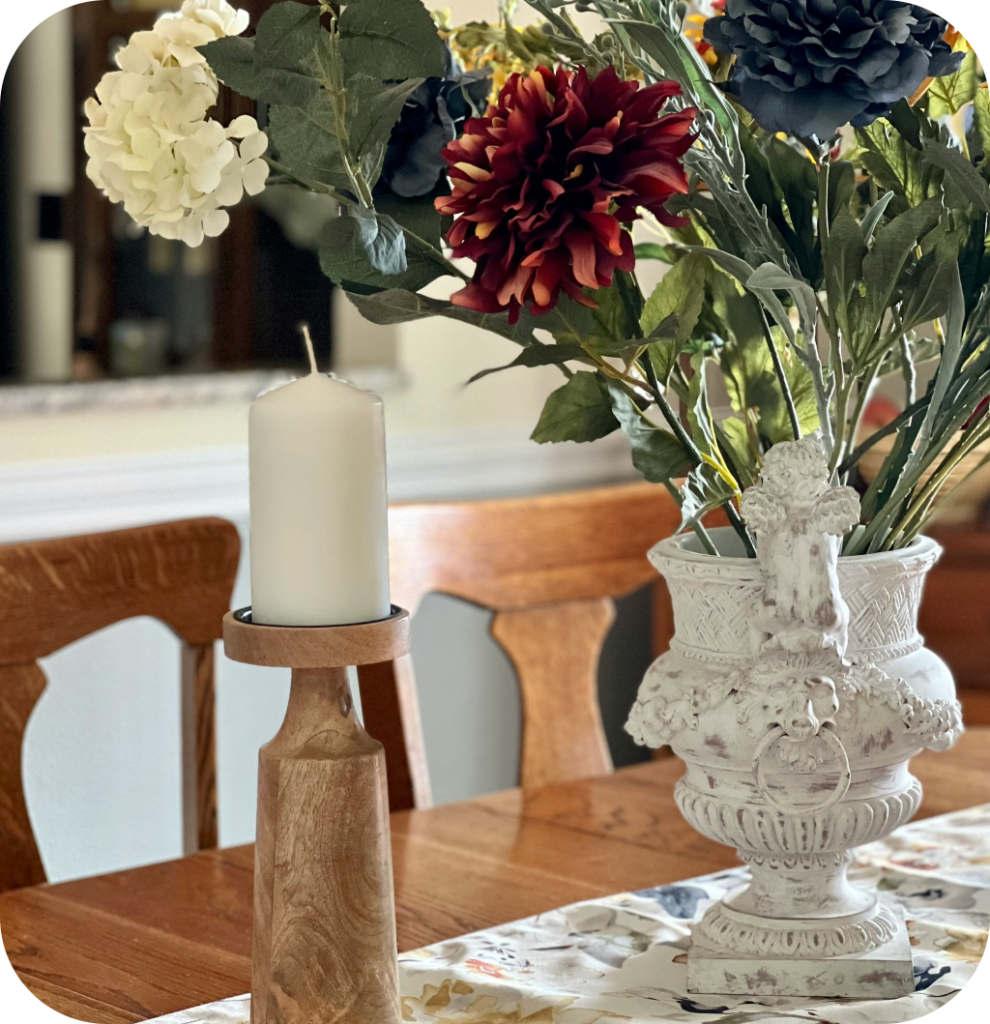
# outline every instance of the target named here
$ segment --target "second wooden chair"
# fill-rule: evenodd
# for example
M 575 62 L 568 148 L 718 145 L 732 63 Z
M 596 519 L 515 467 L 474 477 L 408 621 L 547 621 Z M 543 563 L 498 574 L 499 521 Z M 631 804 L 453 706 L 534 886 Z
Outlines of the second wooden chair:
M 681 512 L 664 487 L 644 483 L 531 498 L 468 503 L 394 505 L 389 518 L 393 602 L 415 612 L 426 593 L 450 594 L 496 612 L 490 630 L 516 668 L 523 699 L 521 785 L 534 786 L 610 772 L 612 767 L 598 706 L 597 669 L 601 649 L 614 618 L 613 600 L 659 579 L 645 556 L 650 547 L 677 529 Z M 430 806 L 431 794 L 412 665 L 408 657 L 395 662 L 361 668 L 359 678 L 366 727 L 386 748 L 391 810 Z M 660 633 L 670 629 L 661 603 Z

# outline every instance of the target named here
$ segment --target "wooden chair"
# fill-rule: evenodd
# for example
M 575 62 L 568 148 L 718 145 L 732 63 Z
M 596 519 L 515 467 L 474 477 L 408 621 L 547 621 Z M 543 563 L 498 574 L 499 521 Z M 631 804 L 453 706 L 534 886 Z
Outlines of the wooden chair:
M 662 486 L 637 484 L 523 499 L 467 503 L 395 505 L 389 511 L 392 600 L 414 613 L 426 593 L 436 592 L 458 597 L 496 612 L 490 629 L 516 669 L 523 697 L 522 785 L 532 786 L 610 772 L 612 765 L 602 726 L 597 693 L 597 667 L 602 646 L 614 618 L 613 600 L 659 579 L 645 556 L 650 547 L 677 529 L 681 512 Z M 358 670 L 365 726 L 386 748 L 391 810 L 430 806 L 431 796 L 412 665 L 408 657 Z M 658 649 L 664 650 L 671 631 L 669 608 L 657 601 Z
M 182 641 L 181 697 L 184 848 L 186 852 L 217 846 L 214 721 L 214 642 L 222 636 L 222 618 L 229 607 L 241 547 L 236 527 L 222 519 L 197 519 L 79 537 L 0 546 L 0 891 L 45 882 L 45 875 L 27 812 L 21 776 L 22 743 L 28 719 L 47 682 L 38 660 L 95 631 L 134 616 L 150 616 L 165 622 Z
M 987 667 L 990 650 L 990 530 L 978 524 L 934 527 L 930 535 L 944 547 L 943 556 L 932 570 L 926 582 L 919 621 L 919 628 L 928 646 L 944 659 L 953 672 L 966 726 L 990 726 L 990 674 Z

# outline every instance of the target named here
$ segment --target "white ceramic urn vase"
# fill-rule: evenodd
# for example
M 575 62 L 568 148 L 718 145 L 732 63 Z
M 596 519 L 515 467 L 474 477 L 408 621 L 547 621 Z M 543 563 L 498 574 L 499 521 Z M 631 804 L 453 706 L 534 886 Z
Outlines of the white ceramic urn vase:
M 912 817 L 921 801 L 921 786 L 909 771 L 909 759 L 924 748 L 945 750 L 963 729 L 951 673 L 916 631 L 924 578 L 941 553 L 937 544 L 922 537 L 905 550 L 839 559 L 839 538 L 859 519 L 856 492 L 827 486 L 827 466 L 814 440 L 778 445 L 768 453 L 760 484 L 745 493 L 741 510 L 758 538 L 759 559 L 705 555 L 692 534 L 658 543 L 649 556 L 669 584 L 676 629 L 671 649 L 650 666 L 626 728 L 639 743 L 658 748 L 668 744 L 688 767 L 675 795 L 686 820 L 703 835 L 734 848 L 750 868 L 751 882 L 710 907 L 695 929 L 688 958 L 688 989 L 705 993 L 897 997 L 915 990 L 909 944 L 902 914 L 845 878 L 853 847 L 882 838 Z M 733 550 L 734 532 L 712 531 L 721 550 Z

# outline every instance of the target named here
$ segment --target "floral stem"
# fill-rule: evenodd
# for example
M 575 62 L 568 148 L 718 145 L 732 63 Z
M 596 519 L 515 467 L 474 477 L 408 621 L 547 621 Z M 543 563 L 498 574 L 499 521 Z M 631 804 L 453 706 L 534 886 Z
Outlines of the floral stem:
M 774 368 L 782 393 L 794 439 L 800 441 L 802 434 L 790 385 L 766 315 L 764 307 L 760 303 L 760 312 L 763 330 Z
M 875 364 L 858 379 L 858 389 L 856 401 L 849 422 L 849 427 L 843 447 L 843 453 L 855 446 L 865 408 L 880 365 Z
M 895 547 L 904 535 L 913 536 L 912 528 L 921 524 L 917 522 L 922 517 L 939 491 L 960 462 L 976 447 L 990 436 L 990 424 L 985 418 L 979 427 L 971 427 L 949 452 L 913 501 L 904 516 L 898 529 L 892 532 L 883 545 L 883 550 L 889 550 Z
M 353 207 L 363 205 L 323 183 L 303 178 L 285 165 L 271 158 L 265 158 L 271 169 L 312 192 L 329 196 L 342 206 Z M 403 225 L 400 225 L 406 238 L 416 243 L 432 261 L 445 269 L 450 275 L 458 277 L 464 281 L 470 281 L 469 277 L 454 264 L 439 250 L 426 240 Z
M 707 554 L 716 557 L 720 557 L 718 551 L 707 530 L 700 521 L 696 521 L 693 525 L 693 529 L 700 542 L 704 548 Z M 665 480 L 664 485 L 679 507 L 682 503 L 682 499 L 678 490 L 671 480 Z
M 675 436 L 688 452 L 694 462 L 698 465 L 705 463 L 701 453 L 660 390 L 655 374 L 647 357 L 640 362 L 646 373 L 655 402 Z M 724 504 L 728 519 L 742 541 L 748 557 L 755 558 L 757 553 L 751 537 L 730 498 Z

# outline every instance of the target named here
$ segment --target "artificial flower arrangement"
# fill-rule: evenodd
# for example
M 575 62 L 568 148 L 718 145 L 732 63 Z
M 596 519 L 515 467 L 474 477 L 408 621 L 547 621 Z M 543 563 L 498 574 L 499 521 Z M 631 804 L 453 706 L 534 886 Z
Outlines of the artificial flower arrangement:
M 814 435 L 825 451 L 834 482 L 860 485 L 862 524 L 845 538 L 846 555 L 904 547 L 920 532 L 965 469 L 984 464 L 990 431 L 990 98 L 977 57 L 943 19 L 917 5 L 889 0 L 720 0 L 701 11 L 674 0 L 529 0 L 542 22 L 518 29 L 505 2 L 500 23 L 457 26 L 416 0 L 276 3 L 246 39 L 247 16 L 220 0 L 188 0 L 132 39 L 89 104 L 90 178 L 150 231 L 194 245 L 226 228 L 226 208 L 266 187 L 303 188 L 335 198 L 341 210 L 321 251 L 321 266 L 368 320 L 386 325 L 440 315 L 489 330 L 521 347 L 510 367 L 558 366 L 564 383 L 549 396 L 533 435 L 537 442 L 592 441 L 621 428 L 628 436 L 636 469 L 671 491 L 706 551 L 717 552 L 701 518 L 721 506 L 749 555 L 756 549 L 737 506 L 774 443 Z M 904 379 L 905 407 L 887 423 L 864 437 L 864 410 L 877 380 L 896 373 Z M 220 82 L 263 105 L 265 132 L 248 116 L 224 127 L 208 117 Z M 635 268 L 646 259 L 670 264 L 655 291 L 642 293 Z M 884 443 L 890 450 L 868 487 L 856 470 L 864 455 Z M 722 375 L 733 413 L 717 419 L 709 395 L 711 374 Z M 420 293 L 443 276 L 460 280 L 448 301 Z M 599 15 L 598 34 L 582 34 L 570 9 Z M 630 229 L 643 220 L 658 240 L 635 245 Z M 933 362 L 931 381 L 919 388 L 918 367 Z

